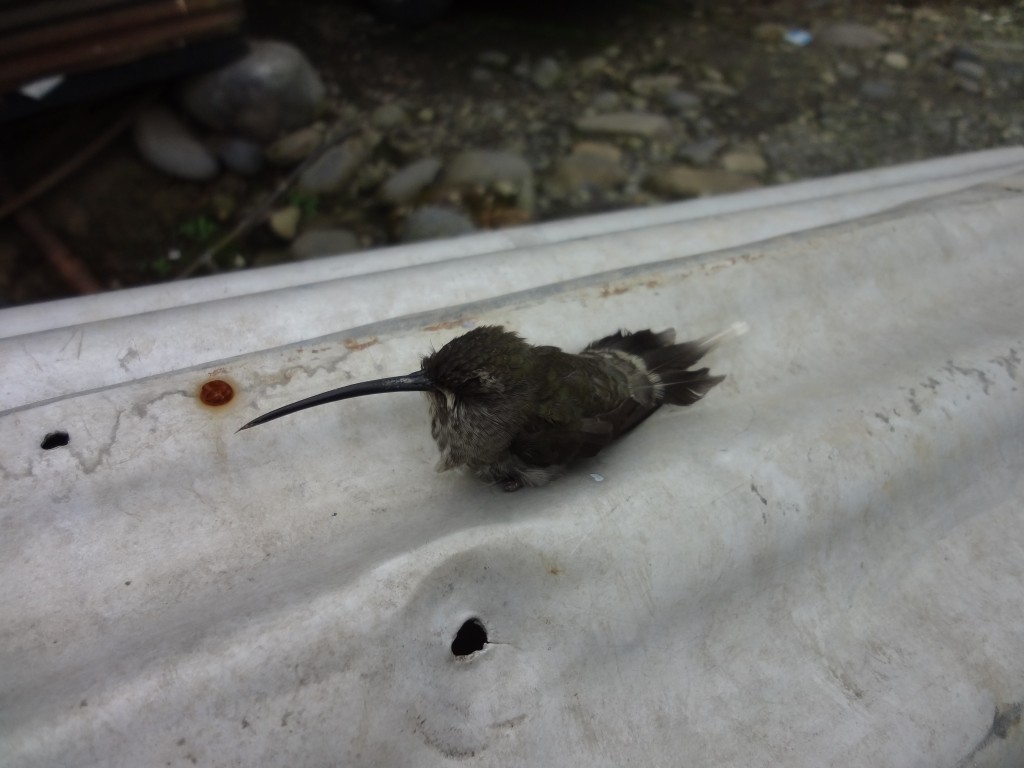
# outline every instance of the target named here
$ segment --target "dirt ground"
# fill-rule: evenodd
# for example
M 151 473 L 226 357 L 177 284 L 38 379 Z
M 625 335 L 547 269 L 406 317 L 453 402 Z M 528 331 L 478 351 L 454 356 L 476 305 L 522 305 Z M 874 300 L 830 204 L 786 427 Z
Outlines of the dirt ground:
M 1024 125 L 1024 2 L 926 3 L 825 0 L 646 2 L 462 2 L 445 18 L 421 29 L 407 29 L 377 20 L 360 7 L 329 0 L 292 1 L 252 0 L 249 10 L 252 35 L 287 40 L 305 52 L 328 85 L 327 115 L 363 131 L 381 105 L 398 104 L 411 122 L 384 137 L 351 186 L 334 195 L 288 197 L 311 223 L 352 230 L 366 248 L 396 243 L 396 211 L 381 204 L 376 191 L 391 172 L 420 157 L 450 155 L 466 148 L 511 149 L 527 160 L 540 180 L 537 206 L 521 218 L 475 220 L 480 227 L 545 220 L 665 201 L 643 185 L 649 169 L 667 161 L 717 168 L 726 149 L 737 148 L 764 161 L 748 169 L 757 183 L 765 185 L 1020 143 Z M 186 182 L 167 177 L 140 160 L 127 129 L 95 157 L 31 205 L 43 230 L 61 241 L 104 290 L 177 279 L 197 257 L 253 210 L 282 179 L 286 171 L 269 167 L 253 178 L 224 173 L 209 183 Z M 621 142 L 624 183 L 573 198 L 548 193 L 545 184 L 555 162 L 577 142 L 576 121 L 597 98 L 667 115 L 678 126 L 670 142 L 656 148 L 629 138 Z M 174 84 L 45 115 L 2 129 L 7 175 L 18 191 L 62 164 L 142 99 L 168 99 Z M 0 301 L 9 305 L 66 297 L 82 291 L 43 258 L 39 246 L 9 214 L 0 223 Z M 225 247 L 196 275 L 288 261 L 287 243 L 261 223 Z M 700 105 L 681 113 L 638 95 L 638 77 L 675 74 Z M 838 22 L 857 22 L 885 35 L 886 43 L 867 47 L 825 45 L 818 32 Z M 539 86 L 533 66 L 550 58 L 556 84 Z M 809 31 L 811 44 L 786 41 L 793 29 Z

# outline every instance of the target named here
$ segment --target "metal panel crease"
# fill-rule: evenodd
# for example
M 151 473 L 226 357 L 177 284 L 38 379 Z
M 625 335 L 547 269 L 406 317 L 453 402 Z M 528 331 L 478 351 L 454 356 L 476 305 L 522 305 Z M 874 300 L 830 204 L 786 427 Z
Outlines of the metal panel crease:
M 438 260 L 439 244 L 392 255 L 408 264 L 274 287 L 280 272 L 254 273 L 245 292 L 121 317 L 89 300 L 97 319 L 4 335 L 0 460 L 0 751 L 5 766 L 269 765 L 554 765 L 1019 766 L 1024 760 L 1024 595 L 1024 302 L 1024 150 L 946 159 L 904 169 L 915 191 L 899 196 L 900 169 L 889 170 L 891 204 L 859 208 L 872 192 L 843 178 L 821 181 L 798 226 L 772 230 L 793 193 L 787 187 L 721 200 L 727 216 L 670 205 L 674 216 L 643 227 L 627 217 L 506 235 L 522 244 Z M 403 394 L 343 402 L 236 435 L 234 429 L 258 413 L 343 383 L 410 371 L 424 352 L 479 324 L 507 324 L 531 341 L 574 349 L 617 328 L 676 327 L 681 337 L 708 334 L 741 318 L 750 334 L 715 351 L 709 363 L 728 379 L 693 409 L 664 408 L 621 442 L 548 487 L 504 494 L 469 477 L 434 473 L 435 452 L 421 395 Z M 474 654 L 452 653 L 460 628 L 475 618 L 487 639 Z M 200 390 L 210 380 L 227 381 L 235 396 L 216 408 L 201 402 Z M 4 310 L 0 320 L 36 323 L 31 313 Z M 44 437 L 60 431 L 69 442 L 45 450 Z M 76 369 L 76 344 L 90 363 Z

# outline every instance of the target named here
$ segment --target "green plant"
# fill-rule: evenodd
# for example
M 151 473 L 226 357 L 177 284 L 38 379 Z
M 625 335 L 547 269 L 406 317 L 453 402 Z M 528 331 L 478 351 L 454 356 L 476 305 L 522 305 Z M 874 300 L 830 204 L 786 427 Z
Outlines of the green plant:
M 293 189 L 287 193 L 286 198 L 290 204 L 296 207 L 300 210 L 304 217 L 310 217 L 317 213 L 319 205 L 319 197 L 314 194 Z
M 184 238 L 196 244 L 202 245 L 210 242 L 217 233 L 219 228 L 217 223 L 204 214 L 201 214 L 188 219 L 179 226 L 178 232 Z

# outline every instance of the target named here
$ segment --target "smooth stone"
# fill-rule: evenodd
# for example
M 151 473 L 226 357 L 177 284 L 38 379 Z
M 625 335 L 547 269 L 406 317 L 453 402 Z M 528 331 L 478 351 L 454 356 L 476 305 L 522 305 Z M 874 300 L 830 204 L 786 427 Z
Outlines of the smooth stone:
M 401 242 L 406 243 L 448 238 L 470 233 L 476 230 L 472 221 L 465 215 L 448 209 L 432 206 L 426 206 L 410 213 L 403 222 L 399 230 L 398 237 Z
M 866 49 L 882 47 L 888 43 L 888 37 L 883 33 L 869 26 L 854 22 L 838 22 L 826 26 L 817 32 L 816 39 L 823 44 L 834 47 L 854 49 Z
M 584 77 L 592 77 L 606 71 L 608 64 L 606 59 L 601 56 L 591 56 L 581 60 L 577 65 L 577 71 Z
M 956 74 L 969 78 L 977 80 L 984 79 L 987 73 L 985 67 L 981 64 L 977 62 L 964 59 L 958 59 L 952 65 L 952 71 Z
M 863 81 L 860 90 L 862 95 L 866 98 L 872 100 L 887 100 L 893 98 L 896 94 L 896 89 L 894 84 L 890 80 L 875 79 Z
M 901 70 L 907 69 L 910 65 L 910 60 L 906 55 L 900 52 L 892 51 L 885 54 L 883 58 L 884 63 L 892 69 Z
M 651 173 L 645 182 L 646 186 L 657 194 L 672 198 L 690 198 L 735 192 L 757 188 L 761 185 L 756 180 L 745 175 L 722 170 L 697 169 L 686 166 L 671 166 L 658 169 Z
M 578 131 L 589 134 L 634 136 L 648 139 L 666 135 L 671 132 L 671 122 L 662 115 L 640 112 L 614 112 L 603 114 L 583 116 L 576 121 L 575 126 Z
M 676 90 L 672 90 L 660 95 L 661 102 L 670 110 L 675 113 L 687 112 L 699 108 L 701 104 L 701 98 L 697 95 L 687 91 Z
M 562 68 L 556 60 L 548 57 L 542 59 L 532 68 L 531 75 L 531 79 L 536 86 L 542 90 L 548 91 L 555 86 L 562 78 L 563 73 Z
M 149 164 L 169 175 L 183 179 L 197 181 L 209 180 L 218 174 L 219 168 L 216 158 L 192 133 L 182 120 L 169 109 L 158 104 L 143 110 L 134 123 L 133 137 L 138 151 Z
M 370 151 L 366 144 L 358 138 L 330 148 L 301 174 L 298 181 L 298 187 L 306 191 L 317 193 L 335 191 L 351 181 L 360 167 L 366 160 Z
M 682 81 L 681 77 L 677 75 L 667 74 L 660 75 L 641 76 L 633 79 L 631 83 L 631 90 L 635 93 L 641 96 L 646 97 L 663 95 L 678 88 Z
M 701 166 L 706 165 L 713 161 L 720 150 L 725 146 L 726 142 L 724 139 L 713 137 L 682 146 L 676 153 L 678 158 L 685 160 L 695 165 Z
M 249 53 L 240 59 L 217 70 L 193 77 L 183 85 L 180 95 L 182 103 L 189 114 L 206 125 L 228 133 L 242 135 L 262 143 L 271 141 L 284 132 L 296 129 L 311 122 L 320 108 L 325 94 L 325 88 L 318 74 L 303 53 L 290 44 L 274 41 L 256 41 L 251 43 Z
M 465 150 L 454 157 L 445 168 L 441 183 L 444 188 L 452 189 L 482 187 L 516 195 L 517 206 L 527 211 L 532 211 L 534 204 L 534 178 L 531 166 L 521 155 L 511 152 L 496 150 Z
M 768 168 L 767 162 L 759 152 L 751 149 L 736 149 L 728 151 L 722 155 L 721 164 L 724 169 L 731 172 L 756 175 L 765 172 Z
M 277 166 L 286 167 L 294 165 L 305 159 L 319 147 L 325 136 L 326 128 L 322 123 L 316 123 L 283 136 L 265 149 L 265 155 L 270 163 Z
M 349 230 L 339 229 L 313 230 L 307 231 L 294 240 L 290 247 L 290 252 L 295 259 L 306 259 L 338 255 L 361 250 L 362 246 L 357 236 Z
M 577 151 L 572 154 L 557 159 L 553 165 L 548 184 L 549 190 L 555 193 L 570 193 L 578 189 L 591 188 L 610 190 L 623 184 L 627 178 L 626 170 L 617 161 L 602 153 L 583 152 Z
M 622 100 L 620 96 L 613 91 L 602 91 L 595 95 L 590 105 L 596 110 L 603 112 L 609 112 L 617 110 L 622 106 Z
M 268 225 L 273 233 L 284 240 L 291 240 L 295 238 L 298 230 L 298 225 L 301 218 L 301 211 L 297 206 L 291 205 L 284 208 L 273 211 L 268 218 Z
M 236 173 L 243 176 L 252 176 L 257 174 L 263 169 L 265 160 L 263 150 L 257 143 L 241 138 L 233 137 L 225 140 L 218 147 L 217 154 L 224 166 Z
M 436 158 L 425 158 L 414 162 L 400 169 L 391 175 L 380 188 L 379 197 L 382 201 L 394 205 L 401 205 L 410 203 L 422 194 L 424 190 L 436 180 L 442 168 L 442 161 Z
M 508 66 L 511 60 L 509 55 L 499 51 L 493 50 L 487 50 L 480 53 L 477 57 L 477 61 L 482 65 L 495 68 L 504 68 Z
M 384 104 L 375 109 L 371 116 L 371 122 L 373 126 L 379 129 L 384 130 L 395 128 L 405 124 L 408 120 L 408 115 L 404 109 L 398 104 Z

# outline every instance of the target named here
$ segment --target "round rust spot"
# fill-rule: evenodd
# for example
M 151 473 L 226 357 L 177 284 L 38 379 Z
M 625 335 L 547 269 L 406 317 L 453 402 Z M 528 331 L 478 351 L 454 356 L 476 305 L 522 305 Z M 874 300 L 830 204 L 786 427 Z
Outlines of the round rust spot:
M 198 398 L 206 405 L 211 406 L 219 406 L 224 405 L 231 401 L 234 395 L 233 387 L 225 381 L 221 380 L 212 380 L 205 383 L 202 387 Z

